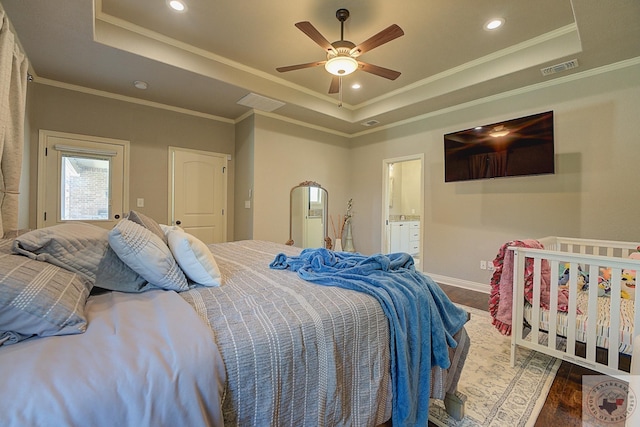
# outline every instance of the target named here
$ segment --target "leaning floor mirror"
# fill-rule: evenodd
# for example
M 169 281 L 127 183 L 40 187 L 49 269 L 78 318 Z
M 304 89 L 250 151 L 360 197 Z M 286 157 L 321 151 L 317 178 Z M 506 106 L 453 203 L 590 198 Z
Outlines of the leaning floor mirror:
M 308 248 L 331 247 L 331 241 L 328 235 L 328 192 L 319 184 L 312 181 L 305 181 L 292 188 L 290 194 L 290 235 L 287 244 L 302 248 Z

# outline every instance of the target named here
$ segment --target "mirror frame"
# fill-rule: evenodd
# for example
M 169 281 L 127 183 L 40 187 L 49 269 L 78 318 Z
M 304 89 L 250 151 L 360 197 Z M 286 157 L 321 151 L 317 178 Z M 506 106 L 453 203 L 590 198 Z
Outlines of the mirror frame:
M 325 248 L 330 249 L 332 248 L 332 241 L 328 234 L 328 191 L 315 181 L 304 181 L 290 189 L 290 216 L 289 239 L 286 243 L 286 245 L 293 246 L 295 242 L 292 240 L 293 230 L 293 194 L 296 189 L 303 188 L 315 187 L 324 191 L 325 199 L 323 214 L 323 239 L 325 243 Z

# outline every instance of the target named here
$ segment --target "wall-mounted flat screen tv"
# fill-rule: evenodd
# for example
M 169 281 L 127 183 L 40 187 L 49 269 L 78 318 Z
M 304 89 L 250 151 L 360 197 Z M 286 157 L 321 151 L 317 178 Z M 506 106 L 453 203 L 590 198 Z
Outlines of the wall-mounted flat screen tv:
M 554 174 L 554 129 L 553 110 L 529 116 L 451 133 L 444 135 L 445 167 L 445 182 L 463 181 L 470 180 L 529 175 Z

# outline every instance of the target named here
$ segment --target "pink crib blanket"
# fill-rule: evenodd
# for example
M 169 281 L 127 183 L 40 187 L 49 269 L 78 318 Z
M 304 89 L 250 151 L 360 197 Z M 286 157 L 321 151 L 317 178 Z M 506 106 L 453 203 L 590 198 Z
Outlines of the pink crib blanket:
M 510 335 L 512 327 L 512 312 L 514 279 L 513 278 L 513 265 L 514 259 L 513 252 L 507 249 L 511 246 L 539 249 L 544 249 L 543 245 L 536 240 L 529 239 L 527 240 L 516 240 L 508 242 L 502 245 L 493 263 L 495 269 L 490 282 L 491 288 L 489 302 L 489 309 L 492 319 L 492 324 L 504 335 Z M 543 259 L 541 265 L 541 307 L 548 309 L 550 298 L 550 269 L 548 261 Z M 533 258 L 525 258 L 525 300 L 533 304 Z M 559 289 L 558 294 L 558 310 L 566 312 L 568 308 L 568 289 Z

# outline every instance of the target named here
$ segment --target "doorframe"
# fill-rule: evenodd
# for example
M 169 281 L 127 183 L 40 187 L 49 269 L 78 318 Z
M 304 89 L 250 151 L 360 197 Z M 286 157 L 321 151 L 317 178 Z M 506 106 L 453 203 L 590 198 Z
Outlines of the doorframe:
M 419 248 L 420 270 L 424 269 L 424 243 L 425 239 L 424 216 L 425 208 L 424 203 L 425 199 L 424 188 L 424 152 L 419 154 L 383 159 L 382 164 L 382 175 L 383 179 L 382 188 L 383 195 L 382 199 L 382 203 L 381 246 L 382 253 L 388 253 L 390 245 L 390 224 L 388 223 L 389 213 L 389 167 L 391 164 L 417 160 L 420 160 L 420 183 L 419 187 L 420 229 L 421 236 Z
M 125 140 L 64 132 L 43 129 L 39 129 L 38 146 L 37 177 L 36 210 L 36 228 L 41 228 L 45 225 L 43 215 L 46 203 L 45 196 L 46 180 L 52 177 L 47 177 L 47 173 L 52 173 L 46 170 L 46 156 L 45 150 L 48 146 L 48 137 L 54 137 L 63 138 L 101 144 L 119 145 L 123 146 L 123 172 L 122 183 L 123 187 L 122 192 L 122 214 L 129 212 L 129 178 L 130 168 L 129 164 L 130 152 L 130 142 Z M 56 179 L 59 180 L 56 173 Z

